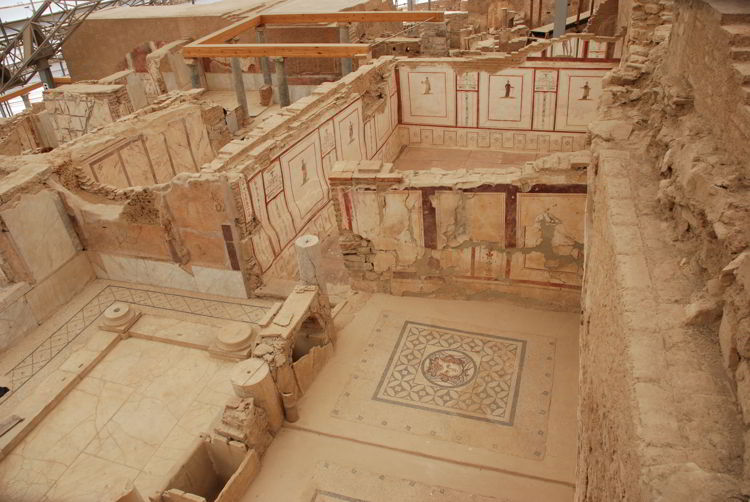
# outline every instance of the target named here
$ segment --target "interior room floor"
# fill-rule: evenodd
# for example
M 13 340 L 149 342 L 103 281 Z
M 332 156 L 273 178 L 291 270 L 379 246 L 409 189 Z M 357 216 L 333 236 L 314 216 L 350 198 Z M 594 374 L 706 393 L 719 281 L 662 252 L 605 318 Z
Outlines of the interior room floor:
M 449 170 L 490 168 L 495 169 L 519 168 L 526 162 L 532 161 L 539 157 L 548 154 L 540 154 L 535 152 L 499 151 L 493 151 L 407 146 L 394 162 L 394 168 L 401 171 L 414 170 L 440 169 Z
M 183 459 L 201 432 L 205 432 L 233 393 L 229 376 L 234 363 L 212 357 L 206 351 L 146 339 L 128 338 L 118 342 L 39 422 L 0 463 L 0 500 L 18 502 L 112 501 L 129 485 L 134 484 L 144 496 L 159 488 L 173 467 Z M 114 301 L 126 302 L 145 314 L 161 320 L 167 330 L 199 325 L 210 331 L 240 325 L 256 324 L 268 311 L 273 301 L 260 299 L 246 300 L 131 284 L 97 280 L 42 325 L 0 355 L 1 384 L 11 390 L 0 399 L 0 419 L 5 419 L 30 400 L 43 398 L 47 382 L 58 374 L 73 372 L 77 367 L 79 355 L 98 350 L 118 335 L 100 329 L 101 315 Z
M 482 501 L 572 501 L 576 450 L 577 337 L 578 315 L 527 309 L 504 303 L 454 301 L 357 294 L 349 301 L 365 305 L 353 316 L 343 313 L 336 321 L 340 326 L 335 355 L 300 402 L 300 421 L 286 424 L 264 457 L 261 471 L 243 500 L 336 501 L 390 502 L 395 500 Z
M 337 316 L 336 353 L 299 403 L 300 421 L 285 424 L 263 459 L 261 471 L 242 501 L 346 501 L 381 502 L 398 500 L 473 501 L 568 501 L 573 499 L 576 449 L 577 314 L 528 309 L 507 303 L 426 299 L 352 293 Z M 29 501 L 108 500 L 132 481 L 146 495 L 159 484 L 201 431 L 206 431 L 232 391 L 228 376 L 232 365 L 194 349 L 133 338 L 120 341 L 0 464 L 0 500 Z M 2 355 L 0 372 L 12 391 L 0 401 L 0 414 L 9 416 L 16 405 L 43 389 L 46 376 L 65 370 L 71 355 L 103 335 L 96 320 L 113 301 L 126 301 L 148 314 L 201 323 L 258 322 L 274 301 L 261 299 L 241 300 L 100 280 L 91 284 L 53 318 Z

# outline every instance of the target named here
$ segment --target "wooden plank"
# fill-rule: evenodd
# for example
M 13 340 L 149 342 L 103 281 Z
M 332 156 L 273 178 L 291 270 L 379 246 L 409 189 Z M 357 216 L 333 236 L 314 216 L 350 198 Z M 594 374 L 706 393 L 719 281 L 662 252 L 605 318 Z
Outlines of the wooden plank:
M 72 77 L 53 77 L 53 80 L 56 85 L 60 85 L 71 84 L 73 83 Z
M 40 82 L 33 84 L 21 88 L 11 93 L 0 96 L 0 102 L 5 102 L 11 99 L 27 94 L 32 91 L 43 86 L 44 84 Z
M 444 22 L 444 12 L 438 11 L 347 11 L 345 12 L 315 13 L 295 13 L 263 14 L 261 24 L 298 24 L 346 22 L 422 22 L 426 21 L 439 22 Z
M 359 54 L 366 54 L 370 52 L 370 44 L 197 44 L 193 43 L 182 48 L 183 57 L 189 58 L 204 57 L 276 57 L 329 58 L 353 57 Z
M 228 41 L 238 35 L 261 24 L 261 16 L 256 15 L 256 16 L 236 22 L 228 26 L 194 41 L 193 44 L 220 44 Z

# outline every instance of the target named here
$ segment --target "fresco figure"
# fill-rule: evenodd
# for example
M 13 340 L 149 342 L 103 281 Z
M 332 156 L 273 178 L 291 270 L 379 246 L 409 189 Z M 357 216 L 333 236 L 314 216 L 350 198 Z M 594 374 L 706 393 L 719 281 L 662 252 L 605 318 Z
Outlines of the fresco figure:
M 352 144 L 354 141 L 354 131 L 353 122 L 350 121 L 348 125 L 348 134 L 349 138 L 348 140 L 348 144 Z
M 308 179 L 308 171 L 306 163 L 304 159 L 301 162 L 302 180 L 301 184 L 303 185 L 307 183 Z
M 509 80 L 506 80 L 505 89 L 505 94 L 502 98 L 512 98 L 511 91 L 515 87 L 511 85 Z
M 588 81 L 587 80 L 582 88 L 583 93 L 581 98 L 579 99 L 581 100 L 590 100 L 590 92 L 591 88 Z
M 431 94 L 431 84 L 429 78 L 430 77 L 425 77 L 425 79 L 420 82 L 422 85 L 422 93 L 423 95 L 427 95 Z

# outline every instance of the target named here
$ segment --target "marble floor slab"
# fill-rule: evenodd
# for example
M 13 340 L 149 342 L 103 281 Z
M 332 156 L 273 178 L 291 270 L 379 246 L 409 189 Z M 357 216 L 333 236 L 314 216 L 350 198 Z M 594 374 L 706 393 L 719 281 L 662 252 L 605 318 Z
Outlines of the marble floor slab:
M 134 484 L 144 496 L 154 491 L 165 480 L 169 470 L 185 456 L 200 433 L 207 431 L 212 421 L 221 410 L 228 396 L 230 362 L 213 358 L 205 351 L 129 337 L 119 342 L 93 369 L 20 443 L 0 464 L 0 500 L 18 502 L 44 501 L 53 502 L 114 500 L 128 484 Z
M 65 351 L 76 338 L 94 323 L 107 307 L 116 301 L 178 314 L 190 314 L 194 316 L 248 323 L 256 323 L 266 315 L 273 302 L 256 299 L 251 302 L 245 301 L 233 301 L 225 299 L 194 296 L 157 288 L 131 287 L 111 284 L 105 286 L 82 306 L 69 312 L 67 319 L 56 329 L 34 347 L 28 348 L 25 357 L 6 372 L 5 380 L 10 391 L 0 400 L 0 404 L 9 399 L 57 356 Z

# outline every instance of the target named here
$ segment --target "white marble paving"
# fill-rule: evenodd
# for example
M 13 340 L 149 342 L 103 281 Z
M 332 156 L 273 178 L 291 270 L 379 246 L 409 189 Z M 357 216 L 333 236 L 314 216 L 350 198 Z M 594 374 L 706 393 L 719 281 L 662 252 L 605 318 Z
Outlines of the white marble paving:
M 160 487 L 172 467 L 184 457 L 200 433 L 206 431 L 230 395 L 229 373 L 232 363 L 212 358 L 204 351 L 134 338 L 128 338 L 119 342 L 97 365 L 0 464 L 0 500 L 61 502 L 114 500 L 130 483 L 135 483 L 144 495 Z

